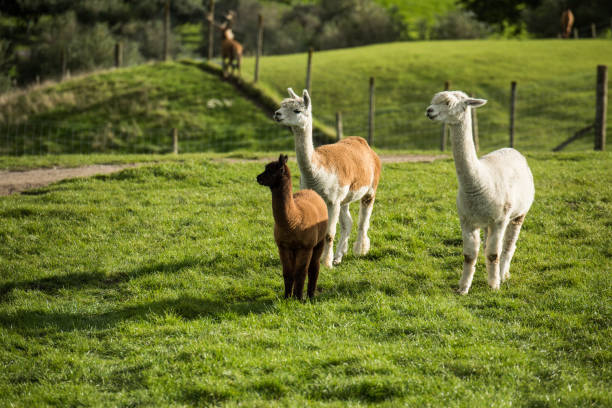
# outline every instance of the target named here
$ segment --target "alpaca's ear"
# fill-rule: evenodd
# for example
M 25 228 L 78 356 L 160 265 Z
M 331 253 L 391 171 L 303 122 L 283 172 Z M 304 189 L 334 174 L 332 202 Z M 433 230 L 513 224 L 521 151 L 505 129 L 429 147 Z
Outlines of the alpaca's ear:
M 292 88 L 289 88 L 287 89 L 289 94 L 291 98 L 296 99 L 298 99 L 299 98 L 297 94 L 294 92 Z
M 288 156 L 286 155 L 280 154 L 279 157 L 278 162 L 283 165 L 287 163 L 288 159 Z
M 310 97 L 308 91 L 305 89 L 304 88 L 302 98 L 303 98 L 306 109 L 310 109 Z
M 487 100 L 483 99 L 471 98 L 469 98 L 464 101 L 467 106 L 470 106 L 474 108 L 478 108 L 478 107 L 482 106 L 487 103 Z

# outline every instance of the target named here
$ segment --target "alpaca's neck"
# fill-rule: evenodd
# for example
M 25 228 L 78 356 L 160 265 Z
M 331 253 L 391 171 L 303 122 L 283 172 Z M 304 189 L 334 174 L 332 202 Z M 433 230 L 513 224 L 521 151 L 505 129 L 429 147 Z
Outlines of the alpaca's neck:
M 311 178 L 313 174 L 312 163 L 313 157 L 315 153 L 312 137 L 312 118 L 302 127 L 295 126 L 291 128 L 294 135 L 297 160 L 302 176 L 302 177 Z
M 463 191 L 468 193 L 479 192 L 485 187 L 481 166 L 479 162 L 473 140 L 471 113 L 468 108 L 463 120 L 458 123 L 449 125 L 452 142 L 453 152 L 457 175 L 459 183 Z
M 298 212 L 293 197 L 291 181 L 291 177 L 289 175 L 281 184 L 281 185 L 271 188 L 272 196 L 272 205 L 275 222 L 279 227 L 286 229 L 292 229 L 298 220 L 297 214 Z

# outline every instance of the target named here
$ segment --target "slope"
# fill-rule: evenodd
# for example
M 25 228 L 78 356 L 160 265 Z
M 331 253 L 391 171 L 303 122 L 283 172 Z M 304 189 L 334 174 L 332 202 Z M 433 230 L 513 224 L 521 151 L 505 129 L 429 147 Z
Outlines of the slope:
M 292 139 L 289 132 L 273 123 L 268 114 L 255 106 L 228 82 L 220 81 L 218 75 L 204 71 L 195 65 L 179 63 L 157 63 L 86 75 L 57 84 L 46 85 L 2 96 L 0 100 L 0 121 L 3 130 L 0 145 L 1 153 L 57 153 L 122 152 L 139 153 L 168 152 L 172 147 L 172 128 L 179 128 L 180 148 L 182 152 L 207 150 L 211 151 L 285 149 L 292 149 Z
M 612 43 L 608 40 L 587 40 L 573 41 L 551 40 L 509 41 L 500 40 L 451 41 L 395 43 L 316 53 L 313 58 L 312 90 L 314 117 L 333 125 L 337 110 L 343 113 L 345 134 L 367 135 L 369 77 L 374 75 L 376 87 L 375 146 L 388 148 L 433 149 L 439 147 L 440 129 L 426 120 L 424 110 L 434 93 L 443 89 L 445 81 L 451 80 L 451 89 L 460 89 L 489 100 L 488 104 L 478 111 L 481 147 L 485 150 L 508 145 L 510 81 L 518 82 L 515 147 L 530 150 L 550 150 L 578 130 L 592 123 L 594 119 L 596 68 L 598 64 L 612 65 Z M 268 90 L 281 96 L 286 95 L 286 88 L 303 89 L 306 69 L 306 56 L 302 54 L 266 57 L 261 61 L 260 78 Z M 592 149 L 593 143 L 591 135 L 568 146 L 568 150 Z M 252 79 L 253 61 L 248 59 L 244 63 L 245 76 Z M 609 104 L 608 117 L 612 113 Z

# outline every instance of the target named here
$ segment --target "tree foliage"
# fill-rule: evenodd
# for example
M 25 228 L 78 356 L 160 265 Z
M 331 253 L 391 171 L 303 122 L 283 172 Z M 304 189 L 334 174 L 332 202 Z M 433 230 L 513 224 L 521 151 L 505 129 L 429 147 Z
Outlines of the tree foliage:
M 522 13 L 525 9 L 537 7 L 541 2 L 541 0 L 497 0 L 493 3 L 489 0 L 459 0 L 459 3 L 469 10 L 473 12 L 477 17 L 481 21 L 492 24 L 501 24 L 506 23 L 515 24 L 521 19 Z

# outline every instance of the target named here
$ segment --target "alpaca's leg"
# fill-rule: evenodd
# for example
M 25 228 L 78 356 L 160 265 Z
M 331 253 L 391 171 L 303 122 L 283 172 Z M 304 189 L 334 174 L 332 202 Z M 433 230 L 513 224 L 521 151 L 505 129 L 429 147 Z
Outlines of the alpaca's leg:
M 295 270 L 295 256 L 294 251 L 290 250 L 286 248 L 279 247 L 279 253 L 283 269 L 283 274 L 285 290 L 284 297 L 288 298 L 292 295 L 294 282 Z
M 308 271 L 313 251 L 311 247 L 307 249 L 301 249 L 295 251 L 295 277 L 293 285 L 293 296 L 301 300 L 303 299 L 303 295 L 304 285 Z
M 351 216 L 349 209 L 349 204 L 345 204 L 340 207 L 339 222 L 340 220 L 340 237 L 339 242 L 336 249 L 334 257 L 334 264 L 339 264 L 342 260 L 343 256 L 347 253 L 348 249 L 348 242 L 350 235 L 351 229 L 353 224 Z
M 483 250 L 486 251 L 487 238 L 488 234 L 488 227 L 485 227 L 483 230 Z
M 489 286 L 493 289 L 499 289 L 500 283 L 500 270 L 499 265 L 502 241 L 503 236 L 506 228 L 507 223 L 502 223 L 498 224 L 490 225 L 488 234 L 485 252 Z
M 224 78 L 227 77 L 228 73 L 226 57 L 224 56 L 222 56 L 222 75 Z
M 504 236 L 503 244 L 500 261 L 500 273 L 502 282 L 510 278 L 509 270 L 511 261 L 516 248 L 516 244 L 523 222 L 525 215 L 522 215 L 511 220 L 506 229 Z
M 462 226 L 463 252 L 464 256 L 463 271 L 459 284 L 458 293 L 462 295 L 466 295 L 471 287 L 480 245 L 480 230 L 467 226 Z
M 310 298 L 314 297 L 315 292 L 319 273 L 320 265 L 320 261 L 321 255 L 323 251 L 324 245 L 324 241 L 322 241 L 314 247 L 308 270 L 308 281 L 307 296 Z
M 370 241 L 367 234 L 370 224 L 370 218 L 372 213 L 374 202 L 374 197 L 369 195 L 362 198 L 360 208 L 358 225 L 357 238 L 355 242 L 353 250 L 357 256 L 361 256 L 367 254 L 370 248 Z
M 333 250 L 333 242 L 335 237 L 336 229 L 339 217 L 340 209 L 340 204 L 339 203 L 335 204 L 327 204 L 328 216 L 328 226 L 326 235 L 325 240 L 325 244 L 321 263 L 328 268 L 332 268 Z

